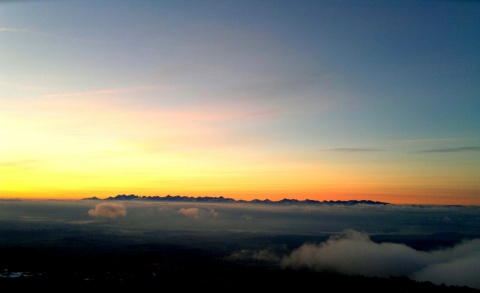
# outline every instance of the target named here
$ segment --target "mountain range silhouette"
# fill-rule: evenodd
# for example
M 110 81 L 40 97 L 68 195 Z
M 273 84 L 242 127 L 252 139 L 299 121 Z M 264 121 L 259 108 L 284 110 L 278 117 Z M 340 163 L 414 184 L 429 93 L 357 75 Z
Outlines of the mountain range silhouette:
M 348 206 L 361 204 L 374 205 L 389 205 L 390 203 L 368 200 L 349 200 L 343 201 L 339 200 L 335 201 L 331 200 L 325 200 L 321 201 L 308 199 L 304 200 L 291 199 L 285 198 L 278 201 L 254 199 L 249 201 L 245 200 L 237 200 L 230 198 L 222 197 L 224 196 L 217 197 L 203 196 L 205 197 L 182 196 L 178 195 L 174 196 L 169 195 L 165 196 L 140 196 L 133 194 L 127 195 L 123 194 L 113 197 L 111 196 L 103 200 L 112 201 L 162 201 L 185 202 L 229 203 L 244 203 L 267 204 L 272 204 L 289 205 L 293 204 L 312 205 L 348 205 Z M 102 200 L 96 196 L 89 198 L 85 198 L 82 200 Z

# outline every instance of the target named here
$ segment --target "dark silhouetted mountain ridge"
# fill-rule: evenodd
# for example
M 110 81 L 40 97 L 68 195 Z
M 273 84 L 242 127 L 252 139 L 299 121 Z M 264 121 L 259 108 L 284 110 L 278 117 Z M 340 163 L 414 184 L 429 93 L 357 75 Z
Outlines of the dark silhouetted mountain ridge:
M 290 199 L 286 198 L 278 201 L 274 201 L 267 199 L 264 200 L 256 199 L 250 201 L 244 200 L 237 200 L 230 198 L 226 198 L 222 196 L 218 197 L 214 197 L 206 196 L 202 197 L 184 196 L 177 195 L 173 196 L 169 195 L 165 196 L 140 196 L 132 194 L 128 195 L 122 194 L 114 197 L 109 197 L 103 200 L 114 201 L 162 201 L 185 202 L 195 202 L 218 203 L 249 203 L 268 204 L 293 205 L 291 204 L 300 205 L 346 205 L 348 206 L 361 204 L 374 205 L 389 205 L 390 203 L 368 200 L 349 200 L 345 201 L 337 200 L 338 201 L 328 200 L 320 201 L 307 199 L 305 200 Z M 102 200 L 97 197 L 92 197 L 90 198 L 84 198 L 84 200 Z

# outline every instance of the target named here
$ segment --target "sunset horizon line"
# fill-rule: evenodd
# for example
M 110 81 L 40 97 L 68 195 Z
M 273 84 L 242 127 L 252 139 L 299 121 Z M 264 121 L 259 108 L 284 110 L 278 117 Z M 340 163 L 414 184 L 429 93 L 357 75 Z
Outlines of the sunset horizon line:
M 178 194 L 174 195 L 170 194 L 162 195 L 141 195 L 132 193 L 128 194 L 120 194 L 101 197 L 94 195 L 90 197 L 77 197 L 73 198 L 68 196 L 62 197 L 46 197 L 42 198 L 36 197 L 0 197 L 0 201 L 84 201 L 88 200 L 97 201 L 144 201 L 151 202 L 160 201 L 165 202 L 169 201 L 203 203 L 251 203 L 274 204 L 291 203 L 310 204 L 333 204 L 337 203 L 339 204 L 353 202 L 357 204 L 367 203 L 379 205 L 395 205 L 399 206 L 403 205 L 412 206 L 432 206 L 465 207 L 473 207 L 480 206 L 480 204 L 472 203 L 454 204 L 456 203 L 437 203 L 427 202 L 423 203 L 413 202 L 402 202 L 396 203 L 383 200 L 375 200 L 368 197 L 356 198 L 354 197 L 346 199 L 336 199 L 330 198 L 314 199 L 306 197 L 301 199 L 293 197 L 284 197 L 281 199 L 272 199 L 265 197 L 247 199 L 239 197 L 233 197 L 222 195 L 217 196 L 213 195 L 182 195 Z M 207 201 L 209 200 L 218 200 L 216 201 Z

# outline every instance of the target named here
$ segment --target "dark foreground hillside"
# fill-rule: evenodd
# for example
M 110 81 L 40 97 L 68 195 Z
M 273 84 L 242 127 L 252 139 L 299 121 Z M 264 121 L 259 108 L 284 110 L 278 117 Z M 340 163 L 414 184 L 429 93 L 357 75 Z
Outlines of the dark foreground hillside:
M 229 262 L 218 258 L 215 253 L 197 249 L 174 246 L 147 246 L 132 247 L 125 249 L 113 248 L 105 250 L 75 250 L 75 247 L 63 248 L 4 247 L 0 249 L 0 256 L 3 264 L 0 286 L 2 292 L 22 292 L 28 290 L 45 290 L 59 292 L 86 290 L 90 291 L 129 292 L 181 292 L 193 290 L 207 290 L 211 292 L 250 292 L 258 290 L 279 291 L 292 290 L 296 292 L 314 290 L 327 292 L 336 291 L 359 290 L 369 292 L 479 292 L 480 290 L 455 286 L 438 286 L 428 282 L 419 283 L 403 277 L 387 278 L 349 277 L 331 273 L 320 273 L 298 270 L 285 270 L 263 264 L 241 263 Z
M 308 272 L 271 270 L 260 269 L 230 268 L 221 267 L 216 269 L 210 268 L 187 270 L 174 270 L 162 271 L 158 276 L 150 276 L 133 272 L 115 272 L 108 275 L 99 276 L 94 279 L 88 279 L 76 274 L 48 274 L 44 276 L 11 278 L 0 278 L 0 286 L 3 292 L 21 292 L 25 290 L 47 290 L 51 292 L 62 292 L 74 290 L 136 292 L 183 292 L 193 290 L 207 290 L 211 292 L 250 292 L 258 290 L 291 290 L 295 292 L 311 290 L 328 291 L 343 291 L 358 290 L 370 292 L 478 292 L 478 290 L 462 287 L 436 286 L 430 283 L 416 283 L 406 278 L 394 278 L 388 279 L 357 277 L 349 277 Z

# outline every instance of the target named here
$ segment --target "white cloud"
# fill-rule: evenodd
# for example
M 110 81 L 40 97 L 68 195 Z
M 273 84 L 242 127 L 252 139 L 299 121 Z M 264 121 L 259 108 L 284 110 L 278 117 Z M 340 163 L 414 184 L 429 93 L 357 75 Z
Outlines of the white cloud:
M 480 289 L 480 271 L 478 270 L 480 262 L 480 250 L 477 249 L 478 253 L 458 259 L 454 259 L 450 261 L 437 263 L 431 265 L 411 275 L 412 279 L 419 281 L 429 281 L 435 284 L 439 285 L 443 283 L 447 285 L 468 286 L 474 288 Z
M 429 251 L 419 251 L 402 244 L 390 243 L 376 243 L 370 240 L 367 234 L 351 230 L 347 230 L 343 235 L 333 237 L 321 244 L 306 243 L 281 260 L 282 267 L 299 268 L 305 267 L 319 271 L 332 271 L 349 275 L 361 275 L 373 277 L 407 276 L 418 281 L 429 281 L 436 284 L 467 286 L 480 289 L 480 272 L 475 268 L 480 262 L 480 239 L 465 241 L 452 248 Z
M 179 213 L 188 217 L 195 218 L 199 218 L 200 216 L 200 210 L 197 208 L 180 208 L 178 211 Z
M 127 213 L 124 205 L 120 203 L 101 203 L 96 205 L 94 209 L 89 210 L 88 214 L 91 216 L 101 217 L 114 218 L 118 217 L 119 216 L 126 216 Z
M 202 209 L 195 207 L 191 208 L 180 208 L 177 212 L 187 217 L 194 218 L 194 219 L 205 218 L 215 218 L 219 215 L 218 214 L 213 208 L 206 208 Z

